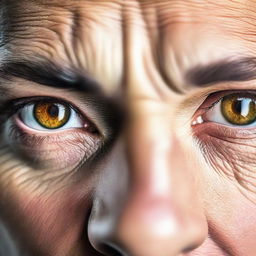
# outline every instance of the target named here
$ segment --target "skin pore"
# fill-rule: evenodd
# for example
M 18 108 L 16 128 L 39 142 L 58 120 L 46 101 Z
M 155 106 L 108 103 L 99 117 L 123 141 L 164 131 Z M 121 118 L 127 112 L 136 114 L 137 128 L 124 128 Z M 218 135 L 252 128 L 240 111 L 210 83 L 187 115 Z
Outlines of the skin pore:
M 203 0 L 161 0 L 157 1 L 111 0 L 1 0 L 0 5 L 0 163 L 0 220 L 5 224 L 21 255 L 54 256 L 128 255 L 135 256 L 196 256 L 211 255 L 254 256 L 256 249 L 255 239 L 256 191 L 255 153 L 256 149 L 255 124 L 247 126 L 229 124 L 222 116 L 218 108 L 223 97 L 234 94 L 238 100 L 254 100 L 256 96 L 255 73 L 255 34 L 256 2 L 252 0 Z M 72 112 L 71 121 L 58 129 L 45 129 L 33 120 L 35 105 L 46 104 L 59 104 Z

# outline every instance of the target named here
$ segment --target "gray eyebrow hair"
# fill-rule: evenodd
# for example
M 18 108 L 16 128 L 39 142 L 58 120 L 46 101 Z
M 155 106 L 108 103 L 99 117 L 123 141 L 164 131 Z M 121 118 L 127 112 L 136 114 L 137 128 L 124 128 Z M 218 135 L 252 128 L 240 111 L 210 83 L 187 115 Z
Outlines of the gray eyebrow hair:
M 91 93 L 94 94 L 103 94 L 99 84 L 88 75 L 84 71 L 83 74 L 78 70 L 74 68 L 63 67 L 54 63 L 50 61 L 34 61 L 22 60 L 20 61 L 10 61 L 0 65 L 0 79 L 12 80 L 14 78 L 20 78 L 24 79 L 28 81 L 34 82 L 44 86 L 48 86 L 56 88 L 67 89 L 73 89 L 78 91 Z
M 188 82 L 196 86 L 203 87 L 211 84 L 223 82 L 234 82 L 247 81 L 256 79 L 256 58 L 250 57 L 245 57 L 241 58 L 222 60 L 206 65 L 199 65 L 188 70 L 186 73 L 185 77 Z

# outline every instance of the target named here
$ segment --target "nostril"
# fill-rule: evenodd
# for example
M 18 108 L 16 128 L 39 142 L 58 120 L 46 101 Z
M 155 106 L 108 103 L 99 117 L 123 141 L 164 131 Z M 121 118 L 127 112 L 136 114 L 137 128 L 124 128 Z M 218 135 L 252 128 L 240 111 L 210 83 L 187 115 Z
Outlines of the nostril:
M 188 253 L 194 250 L 199 246 L 195 245 L 193 246 L 189 246 L 182 251 L 182 253 Z
M 121 250 L 114 245 L 110 243 L 106 244 L 108 243 L 105 243 L 101 245 L 101 248 L 103 252 L 109 256 L 124 256 L 125 254 L 121 252 Z

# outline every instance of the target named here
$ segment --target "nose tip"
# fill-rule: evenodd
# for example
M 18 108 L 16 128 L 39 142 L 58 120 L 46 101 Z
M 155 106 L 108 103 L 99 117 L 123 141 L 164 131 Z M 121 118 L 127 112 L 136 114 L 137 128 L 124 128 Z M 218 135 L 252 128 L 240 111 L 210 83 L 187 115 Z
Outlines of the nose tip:
M 128 153 L 117 148 L 118 155 L 113 154 L 113 161 L 109 161 L 109 164 L 101 178 L 97 192 L 91 219 L 88 230 L 91 241 L 95 248 L 106 255 L 139 256 L 177 256 L 184 255 L 201 244 L 207 236 L 207 224 L 199 194 L 199 184 L 195 178 L 195 170 L 189 160 L 185 158 L 185 154 L 179 142 L 167 136 L 167 143 L 163 136 L 156 141 L 142 135 L 138 139 L 131 142 Z
M 94 236 L 95 247 L 104 255 L 113 256 L 177 256 L 184 255 L 196 248 L 203 242 L 207 234 L 207 228 L 201 216 L 188 211 L 188 215 L 184 216 L 180 209 L 176 209 L 173 207 L 174 203 L 170 204 L 170 198 L 152 198 L 148 200 L 144 198 L 142 202 L 136 202 L 137 199 L 131 202 L 126 209 L 124 209 L 123 214 L 119 219 L 118 223 L 112 224 L 111 232 L 101 232 L 101 234 L 96 240 Z
M 95 209 L 89 226 L 89 230 L 91 241 L 96 249 L 105 255 L 116 256 L 178 256 L 185 254 L 198 247 L 203 242 L 207 235 L 207 223 L 204 216 L 203 211 L 196 200 L 192 201 L 193 196 L 184 200 L 187 195 L 174 193 L 173 191 L 157 194 L 154 189 L 150 189 L 152 186 L 145 187 L 138 185 L 136 189 L 134 186 L 129 196 L 123 204 L 120 199 L 115 203 L 105 205 L 105 201 L 95 205 Z M 122 205 L 121 210 L 115 212 L 114 209 L 118 205 Z M 172 190 L 176 190 L 175 186 Z
M 204 233 L 205 229 L 204 224 L 201 217 L 187 211 L 187 215 L 181 213 L 180 209 L 174 207 L 175 205 L 171 198 L 153 198 L 148 199 L 144 198 L 143 202 L 133 201 L 122 217 L 117 234 L 119 240 L 129 252 L 128 255 L 141 256 L 156 256 L 160 255 L 165 256 L 177 256 L 192 250 L 194 248 L 198 247 L 203 241 L 206 234 Z

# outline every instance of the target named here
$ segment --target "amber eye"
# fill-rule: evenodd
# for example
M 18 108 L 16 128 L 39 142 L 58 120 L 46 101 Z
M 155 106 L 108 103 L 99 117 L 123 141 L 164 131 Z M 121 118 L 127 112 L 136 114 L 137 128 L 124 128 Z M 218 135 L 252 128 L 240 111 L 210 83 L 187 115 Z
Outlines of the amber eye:
M 70 109 L 69 107 L 59 103 L 45 102 L 39 102 L 34 105 L 33 113 L 36 120 L 41 126 L 46 128 L 49 129 L 56 129 L 61 127 L 66 124 L 69 120 L 70 116 Z
M 236 125 L 247 125 L 253 123 L 256 119 L 256 103 L 254 99 L 247 97 L 242 97 L 239 95 L 228 95 L 223 98 L 221 102 L 221 110 L 224 117 L 229 123 Z

